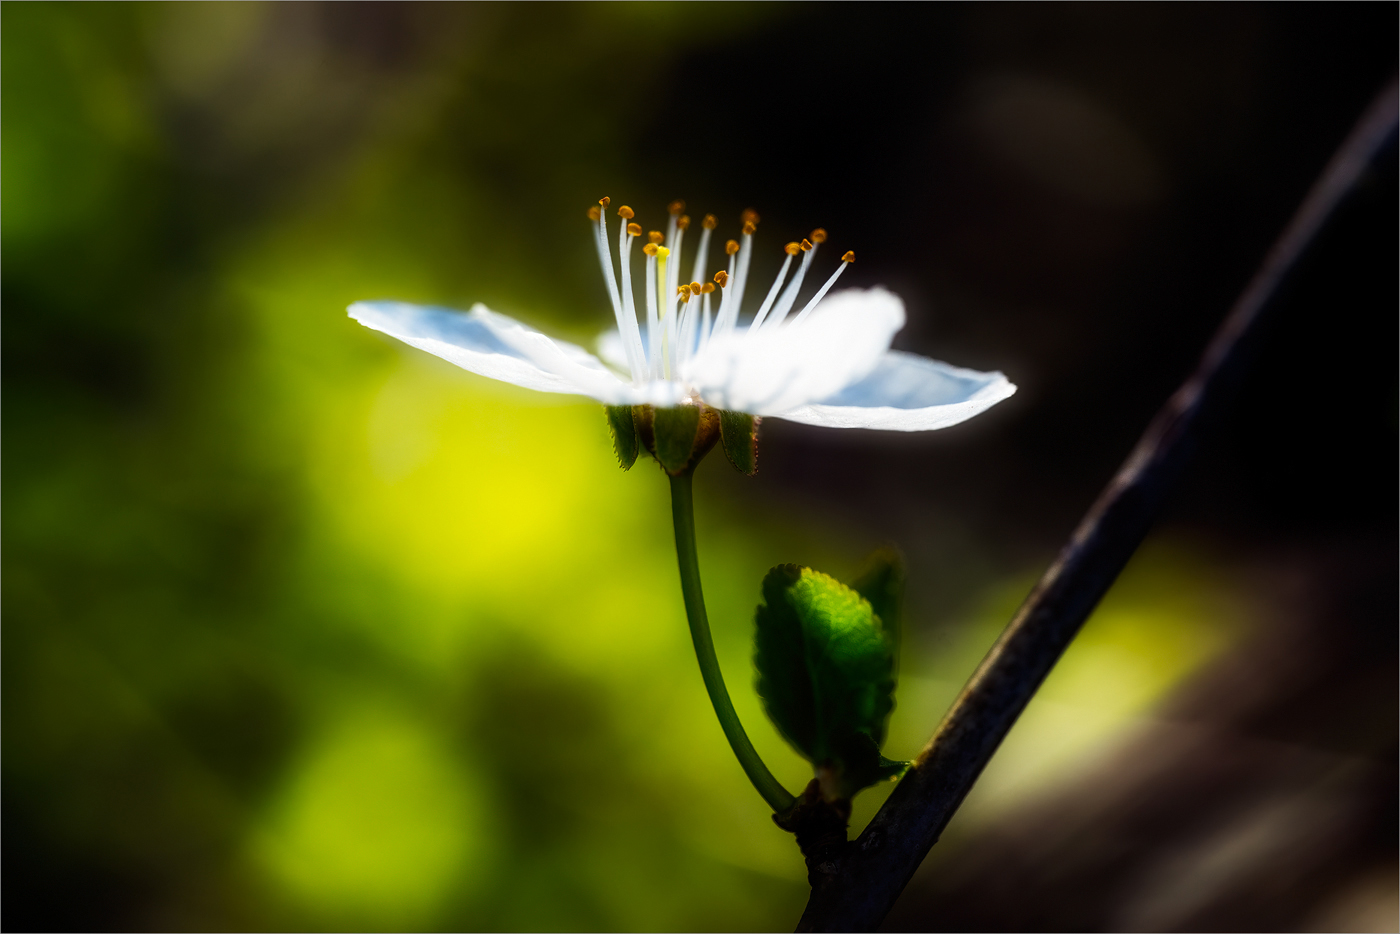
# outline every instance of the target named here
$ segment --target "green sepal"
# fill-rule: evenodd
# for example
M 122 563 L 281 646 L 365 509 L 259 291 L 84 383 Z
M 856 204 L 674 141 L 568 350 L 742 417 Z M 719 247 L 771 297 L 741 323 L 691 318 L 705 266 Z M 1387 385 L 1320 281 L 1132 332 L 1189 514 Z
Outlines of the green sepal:
M 656 458 L 669 473 L 677 474 L 689 464 L 696 444 L 701 412 L 698 406 L 684 405 L 656 409 L 652 423 Z
M 639 452 L 639 440 L 634 422 L 632 406 L 617 406 L 607 405 L 605 412 L 615 452 L 621 468 L 626 471 L 634 464 Z
M 756 474 L 757 464 L 757 447 L 759 418 L 742 412 L 726 410 L 720 410 L 721 443 L 725 454 L 732 466 L 741 473 L 750 476 Z
M 834 781 L 833 793 L 843 798 L 905 769 L 905 764 L 883 758 L 879 751 L 894 704 L 895 647 L 869 599 L 825 574 L 795 565 L 773 567 L 763 581 L 764 604 L 757 608 L 755 650 L 758 692 L 769 716 L 785 739 L 800 753 Z M 888 581 L 889 561 L 875 579 Z

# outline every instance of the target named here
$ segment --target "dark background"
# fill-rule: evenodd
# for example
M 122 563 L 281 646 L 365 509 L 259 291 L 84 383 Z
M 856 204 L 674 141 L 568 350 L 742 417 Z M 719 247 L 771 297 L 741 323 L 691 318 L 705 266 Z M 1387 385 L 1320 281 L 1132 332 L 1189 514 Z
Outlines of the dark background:
M 3 9 L 4 927 L 17 929 L 142 928 L 749 929 L 790 926 L 804 899 L 801 867 L 726 757 L 685 651 L 658 477 L 610 472 L 601 421 L 589 405 L 550 409 L 400 353 L 341 318 L 349 300 L 382 296 L 465 305 L 478 300 L 584 340 L 608 320 L 581 215 L 602 193 L 633 205 L 650 226 L 674 196 L 731 224 L 745 206 L 763 213 L 756 279 L 777 268 L 777 245 L 819 224 L 860 258 L 842 284 L 892 287 L 910 311 L 896 347 L 1011 376 L 1019 394 L 970 424 L 923 436 L 827 431 L 766 420 L 756 479 L 708 465 L 700 475 L 702 553 L 724 664 L 751 732 L 760 713 L 745 687 L 746 615 L 768 564 L 801 560 L 844 575 L 873 544 L 898 543 L 912 568 L 899 756 L 911 756 L 977 658 L 1197 355 L 1341 139 L 1396 68 L 1394 3 L 1264 5 L 322 5 L 218 7 L 5 5 Z M 1151 540 L 1085 635 L 1167 671 L 1085 746 L 1031 716 L 987 775 L 1029 769 L 1017 792 L 971 799 L 890 915 L 891 930 L 1394 930 L 1396 918 L 1397 169 L 1392 145 L 1311 251 L 1274 313 L 1251 369 L 1211 428 Z M 400 471 L 392 432 L 428 405 L 418 391 L 445 395 L 424 455 Z M 1074 648 L 1063 663 L 1113 699 L 1116 673 Z M 336 785 L 382 733 L 383 779 Z M 1072 748 L 1052 776 L 1025 764 Z M 385 417 L 389 455 L 364 452 Z M 429 639 L 403 620 L 446 620 Z M 859 825 L 886 793 L 873 790 L 856 810 Z M 774 767 L 796 785 L 802 764 Z

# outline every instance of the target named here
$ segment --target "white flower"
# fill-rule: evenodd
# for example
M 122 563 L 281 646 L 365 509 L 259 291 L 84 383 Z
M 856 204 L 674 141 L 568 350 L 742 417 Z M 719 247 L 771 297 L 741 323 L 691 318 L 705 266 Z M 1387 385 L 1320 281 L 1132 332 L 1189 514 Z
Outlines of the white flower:
M 705 216 L 688 283 L 679 281 L 681 251 L 689 222 L 679 202 L 672 205 L 667 233 L 653 232 L 644 248 L 643 317 L 639 323 L 631 259 L 632 245 L 642 232 L 630 207 L 619 208 L 618 265 L 616 270 L 602 210 L 590 210 L 600 262 L 618 326 L 599 340 L 604 361 L 578 346 L 555 339 L 477 304 L 467 313 L 390 301 L 356 302 L 348 313 L 360 322 L 478 374 L 538 391 L 580 394 L 610 405 L 649 404 L 660 407 L 694 403 L 819 426 L 917 431 L 944 428 L 970 418 L 1016 392 L 1001 372 L 979 372 L 888 349 L 906 319 L 902 301 L 886 289 L 848 290 L 826 295 L 854 256 L 847 252 L 831 277 L 795 314 L 791 314 L 805 277 L 826 234 L 820 229 L 801 242 L 786 245 L 787 260 L 752 318 L 740 323 L 758 215 L 746 211 L 740 240 L 726 243 L 727 268 L 708 280 L 706 270 L 714 216 Z

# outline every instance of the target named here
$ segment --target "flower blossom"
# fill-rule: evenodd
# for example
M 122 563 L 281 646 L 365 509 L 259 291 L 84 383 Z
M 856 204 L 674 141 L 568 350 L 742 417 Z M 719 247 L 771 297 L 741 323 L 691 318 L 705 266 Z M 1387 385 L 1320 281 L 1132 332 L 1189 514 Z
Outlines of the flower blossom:
M 855 256 L 847 251 L 828 280 L 800 307 L 796 300 L 827 232 L 820 229 L 785 247 L 786 260 L 752 316 L 743 314 L 758 215 L 745 211 L 740 238 L 724 244 L 725 268 L 707 275 L 714 216 L 706 214 L 690 262 L 690 280 L 681 277 L 684 242 L 691 223 L 679 201 L 671 204 L 667 233 L 650 232 L 643 247 L 644 269 L 638 277 L 633 266 L 633 244 L 643 233 L 630 206 L 618 208 L 617 257 L 612 251 L 604 200 L 589 212 L 601 268 L 617 326 L 598 341 L 602 358 L 477 304 L 468 313 L 391 301 L 358 302 L 348 308 L 351 318 L 477 374 L 534 390 L 588 396 L 607 405 L 704 406 L 826 427 L 921 431 L 947 427 L 968 419 L 1013 394 L 1016 388 L 1001 372 L 981 372 L 890 349 L 891 340 L 906 322 L 903 302 L 884 288 L 829 292 Z

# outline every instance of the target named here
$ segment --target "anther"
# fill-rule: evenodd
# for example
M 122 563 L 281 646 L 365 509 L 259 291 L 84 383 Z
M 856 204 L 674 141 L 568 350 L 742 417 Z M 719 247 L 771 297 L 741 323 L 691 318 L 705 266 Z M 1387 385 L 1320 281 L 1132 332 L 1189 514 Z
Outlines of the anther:
M 685 207 L 685 201 L 678 199 L 671 202 L 668 206 L 668 212 L 672 215 L 678 215 L 682 213 Z
M 689 290 L 692 295 L 699 295 L 703 290 L 703 286 L 698 282 L 691 282 L 688 287 Z
M 713 282 L 708 282 L 701 285 L 700 289 L 703 294 L 709 294 L 714 292 L 716 287 Z
M 639 236 L 642 232 L 642 226 L 634 222 L 627 225 L 627 231 L 630 236 Z
M 747 220 L 743 225 L 742 232 L 747 235 L 752 235 L 756 230 L 756 223 Z
M 728 285 L 729 275 L 725 270 L 720 270 L 715 275 L 714 280 L 722 289 Z
M 598 203 L 605 209 L 610 203 L 610 198 L 606 196 L 601 198 Z
M 808 240 L 804 238 L 800 244 L 800 248 L 802 252 L 807 252 L 813 249 L 813 243 Z
M 601 210 L 597 205 L 589 207 L 588 215 L 591 220 L 596 221 L 600 220 L 601 216 Z
M 855 259 L 854 251 L 848 251 L 842 256 L 841 261 L 844 263 L 853 263 Z
M 809 236 L 812 243 L 817 244 L 824 243 L 827 239 L 828 235 L 826 230 L 822 228 L 814 229 Z
M 687 296 L 690 294 L 689 285 L 685 284 L 680 284 L 677 289 L 677 295 Z
M 618 210 L 618 215 L 629 220 L 635 216 L 635 212 L 628 205 L 623 205 Z
M 687 215 L 682 215 L 677 222 L 678 229 L 683 230 L 688 229 L 690 222 L 690 217 Z
M 706 214 L 702 221 L 702 228 L 712 230 L 717 227 L 717 219 L 715 215 L 711 214 Z
M 750 208 L 742 212 L 741 219 L 745 225 L 751 224 L 755 226 L 759 223 L 761 218 L 757 212 Z
M 664 235 L 659 231 L 650 231 L 648 234 L 648 239 L 651 244 L 660 244 L 665 240 Z
M 739 243 L 735 240 L 731 239 L 726 242 L 725 249 L 726 254 L 731 256 L 735 254 L 739 251 L 740 247 Z
M 657 256 L 657 247 L 655 243 L 650 242 L 643 246 L 643 253 L 648 256 Z
M 784 250 L 788 255 L 793 256 L 801 252 L 801 246 L 796 242 L 791 242 L 785 245 Z

